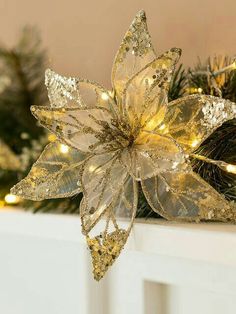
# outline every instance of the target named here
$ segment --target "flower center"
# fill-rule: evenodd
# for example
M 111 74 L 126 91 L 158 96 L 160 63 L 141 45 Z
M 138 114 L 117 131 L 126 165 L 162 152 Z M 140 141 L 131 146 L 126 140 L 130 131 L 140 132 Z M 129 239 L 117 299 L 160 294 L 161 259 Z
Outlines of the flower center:
M 104 122 L 106 121 L 101 121 L 102 129 L 97 135 L 96 133 L 96 138 L 100 141 L 94 145 L 96 145 L 96 147 L 89 147 L 91 148 L 95 148 L 100 145 L 101 145 L 106 149 L 110 150 L 114 150 L 121 149 L 127 147 L 131 147 L 134 143 L 136 138 L 135 133 L 132 129 L 132 128 L 126 120 L 120 117 L 118 121 L 118 119 L 112 119 L 110 123 Z

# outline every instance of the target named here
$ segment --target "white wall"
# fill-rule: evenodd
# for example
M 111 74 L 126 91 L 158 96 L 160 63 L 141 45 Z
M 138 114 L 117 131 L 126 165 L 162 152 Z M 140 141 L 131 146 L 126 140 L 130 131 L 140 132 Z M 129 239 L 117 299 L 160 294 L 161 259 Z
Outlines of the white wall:
M 183 48 L 182 61 L 187 65 L 194 63 L 198 55 L 204 58 L 215 54 L 235 54 L 236 22 L 235 16 L 236 0 L 121 0 L 100 0 L 96 1 L 68 0 L 0 0 L 0 40 L 12 45 L 20 27 L 26 24 L 36 24 L 41 29 L 44 43 L 49 50 L 49 63 L 56 71 L 70 75 L 75 75 L 95 80 L 108 87 L 110 86 L 110 73 L 113 59 L 122 38 L 137 11 L 144 8 L 147 13 L 150 31 L 155 45 L 159 52 L 175 46 Z

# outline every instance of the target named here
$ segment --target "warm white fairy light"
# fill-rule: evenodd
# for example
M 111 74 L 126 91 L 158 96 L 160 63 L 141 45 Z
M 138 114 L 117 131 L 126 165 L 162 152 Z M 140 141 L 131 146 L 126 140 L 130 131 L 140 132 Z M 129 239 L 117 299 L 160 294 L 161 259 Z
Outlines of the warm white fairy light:
M 67 154 L 69 151 L 69 147 L 67 145 L 61 144 L 60 143 L 60 148 L 59 149 L 62 154 Z
M 215 160 L 208 158 L 208 157 L 197 154 L 192 153 L 191 156 L 197 159 L 202 160 L 205 162 L 216 165 L 217 166 L 221 169 L 228 172 L 235 174 L 236 174 L 236 165 L 230 164 L 227 163 L 221 160 Z
M 229 163 L 226 167 L 226 171 L 232 173 L 236 174 L 236 165 L 230 164 Z
M 4 199 L 7 204 L 9 204 L 14 205 L 19 203 L 20 201 L 20 197 L 16 195 L 12 194 L 7 194 Z
M 109 95 L 105 92 L 104 91 L 101 95 L 101 98 L 104 100 L 108 100 L 109 99 Z
M 199 143 L 199 141 L 195 139 L 195 140 L 192 141 L 191 145 L 192 147 L 196 147 Z
M 159 127 L 159 130 L 164 130 L 166 126 L 167 125 L 163 124 Z

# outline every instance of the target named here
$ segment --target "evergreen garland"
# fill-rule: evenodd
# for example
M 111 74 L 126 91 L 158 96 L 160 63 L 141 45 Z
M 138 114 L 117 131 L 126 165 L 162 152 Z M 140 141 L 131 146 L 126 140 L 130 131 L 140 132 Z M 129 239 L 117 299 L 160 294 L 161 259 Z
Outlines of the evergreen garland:
M 20 39 L 16 45 L 10 49 L 4 46 L 0 46 L 0 140 L 8 145 L 10 151 L 20 158 L 26 149 L 32 150 L 34 142 L 38 140 L 44 134 L 44 130 L 38 126 L 30 111 L 31 104 L 42 104 L 46 102 L 46 92 L 44 87 L 45 53 L 41 48 L 41 43 L 38 31 L 34 28 L 26 27 L 22 32 Z M 0 198 L 3 198 L 9 190 L 23 175 L 25 165 L 16 171 L 0 168 Z
M 197 64 L 193 70 L 189 70 L 189 85 L 197 88 L 201 88 L 202 93 L 221 97 L 236 102 L 236 70 L 229 68 L 231 64 L 235 64 L 231 58 L 219 56 L 220 57 L 208 58 L 204 64 L 199 59 Z M 222 160 L 228 163 L 236 164 L 236 119 L 231 120 L 226 122 L 220 127 L 208 138 L 201 145 L 196 151 L 196 153 L 214 159 Z M 225 195 L 226 199 L 236 201 L 236 175 L 227 172 L 214 165 L 198 160 L 193 160 L 193 169 L 197 172 L 210 184 L 219 192 Z M 221 73 L 221 69 L 226 69 L 230 69 Z

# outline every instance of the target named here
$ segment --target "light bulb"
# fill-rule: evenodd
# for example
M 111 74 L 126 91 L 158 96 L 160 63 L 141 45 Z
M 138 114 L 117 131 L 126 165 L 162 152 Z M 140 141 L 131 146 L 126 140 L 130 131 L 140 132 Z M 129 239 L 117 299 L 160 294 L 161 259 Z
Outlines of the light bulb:
M 109 95 L 107 93 L 103 92 L 101 95 L 101 98 L 104 100 L 108 100 L 109 99 Z
M 197 140 L 193 140 L 191 144 L 192 147 L 196 147 L 198 145 L 199 141 Z
M 14 205 L 19 203 L 20 201 L 20 197 L 16 195 L 12 194 L 7 194 L 4 199 L 6 200 L 4 201 L 8 204 L 10 204 Z
M 61 153 L 63 154 L 67 154 L 69 151 L 69 147 L 67 145 L 61 144 L 60 143 L 60 148 L 59 148 Z
M 227 172 L 233 173 L 236 174 L 236 165 L 228 164 L 226 167 Z

